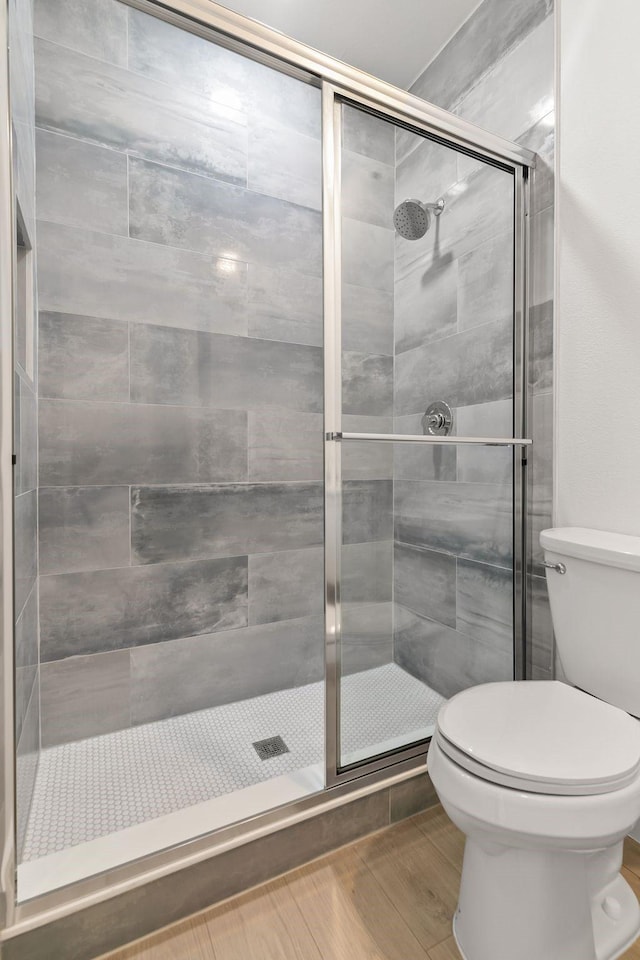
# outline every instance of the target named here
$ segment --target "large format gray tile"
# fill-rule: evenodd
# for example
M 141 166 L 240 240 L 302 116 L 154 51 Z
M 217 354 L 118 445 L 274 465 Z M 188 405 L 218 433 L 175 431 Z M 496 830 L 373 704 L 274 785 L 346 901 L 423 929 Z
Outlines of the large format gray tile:
M 492 321 L 508 323 L 513 321 L 513 305 L 514 301 L 513 280 L 513 263 L 514 255 L 512 231 L 491 238 L 460 258 L 458 265 L 458 322 L 461 330 Z
M 31 121 L 27 123 L 18 121 L 14 113 L 13 126 L 13 171 L 16 206 L 21 212 L 28 234 L 32 237 L 35 233 L 36 206 L 35 153 L 35 127 L 32 112 Z
M 456 106 L 456 114 L 500 136 L 513 141 L 553 109 L 555 48 L 554 41 L 554 16 L 548 16 L 524 37 L 521 42 L 505 55 L 497 59 L 495 64 Z
M 248 334 L 253 337 L 322 346 L 323 340 L 323 298 L 321 278 L 291 271 L 275 269 L 251 262 L 248 266 Z
M 554 296 L 555 266 L 555 248 L 554 244 L 555 228 L 554 206 L 549 206 L 531 218 L 531 249 L 532 273 L 530 301 L 532 306 L 537 306 L 553 300 Z
M 530 613 L 528 621 L 528 638 L 530 657 L 530 668 L 534 678 L 539 671 L 541 675 L 546 675 L 549 679 L 553 678 L 555 645 L 553 625 L 549 603 L 546 578 L 540 577 L 531 577 L 527 580 L 530 593 Z
M 233 557 L 192 563 L 143 566 L 42 577 L 40 603 L 41 661 L 59 660 L 70 656 L 95 653 L 155 643 L 181 637 L 227 630 L 247 625 L 247 557 Z
M 20 241 L 16 244 L 15 269 L 16 276 L 13 333 L 14 331 L 14 367 L 19 368 L 25 380 L 35 389 L 34 378 L 37 367 L 37 356 L 36 351 L 37 339 L 34 328 L 37 323 L 36 310 L 37 299 L 35 293 L 36 276 L 35 271 L 35 236 L 29 237 L 20 223 Z
M 113 234 L 128 235 L 127 158 L 124 154 L 73 138 L 38 129 L 36 139 L 37 181 L 37 210 L 39 219 Z
M 534 396 L 532 404 L 531 433 L 533 444 L 530 460 L 529 475 L 529 511 L 530 541 L 532 557 L 532 572 L 537 575 L 544 576 L 544 570 L 541 566 L 543 554 L 539 541 L 540 531 L 551 526 L 552 514 L 553 482 L 553 395 L 548 393 Z
M 20 743 L 25 725 L 28 725 L 28 714 L 34 698 L 38 700 L 38 667 L 33 665 L 28 667 L 17 667 L 15 671 L 14 694 L 15 741 L 16 745 Z M 24 736 L 28 736 L 27 730 Z
M 349 105 L 342 105 L 342 135 L 344 149 L 388 165 L 393 165 L 395 161 L 395 125 Z
M 323 539 L 323 489 L 321 483 L 283 483 L 137 487 L 132 490 L 132 542 L 134 563 L 154 564 L 162 561 L 261 553 L 322 545 Z
M 37 493 L 34 489 L 16 497 L 14 509 L 14 593 L 15 615 L 19 616 L 29 595 L 37 574 Z
M 10 0 L 8 7 L 8 37 L 10 53 L 9 61 L 10 77 L 10 93 L 13 118 L 22 124 L 33 126 L 33 105 L 34 91 L 33 68 L 33 8 L 31 3 L 20 3 Z
M 323 454 L 323 415 L 269 409 L 250 411 L 248 415 L 248 479 L 252 481 L 265 481 L 322 480 L 324 471 Z
M 131 332 L 131 381 L 132 399 L 139 402 L 166 404 L 182 404 L 209 407 L 256 409 L 275 407 L 311 413 L 321 413 L 323 408 L 323 355 L 319 347 L 265 340 L 228 336 L 139 324 L 133 326 Z
M 555 112 L 552 110 L 518 139 L 519 143 L 536 153 L 536 165 L 533 173 L 531 191 L 531 214 L 534 216 L 554 203 L 554 183 L 555 137 Z
M 512 483 L 514 448 L 502 447 L 486 447 L 467 445 L 459 445 L 457 452 L 457 480 L 464 482 L 478 482 L 507 484 Z M 458 436 L 475 437 L 514 437 L 514 409 L 512 400 L 499 400 L 499 401 L 458 408 L 455 412 L 455 432 Z
M 240 335 L 247 334 L 246 264 L 228 260 L 212 260 L 210 256 L 139 241 L 40 222 L 38 226 L 38 289 L 40 310 L 90 316 L 107 312 L 109 318 Z
M 351 285 L 370 287 L 388 293 L 393 292 L 394 276 L 394 236 L 393 229 L 386 228 L 344 217 L 342 221 L 342 272 L 344 282 Z
M 37 583 L 34 583 L 21 614 L 16 618 L 14 647 L 15 653 L 15 742 L 19 743 L 23 725 L 29 709 L 30 701 L 34 693 L 34 684 L 36 699 L 38 695 L 37 684 L 37 677 L 39 654 L 38 596 Z
M 13 178 L 16 213 L 22 219 L 23 229 L 30 246 L 35 246 L 36 194 L 35 167 L 35 128 L 32 123 L 24 123 L 13 118 Z
M 39 491 L 39 547 L 40 571 L 42 575 L 102 569 L 129 565 L 130 556 L 129 514 L 130 498 L 128 486 L 89 487 L 41 487 Z
M 195 251 L 217 257 L 225 257 L 294 270 L 320 277 L 322 268 L 321 241 L 321 214 L 316 210 L 219 181 L 145 160 L 131 159 L 129 164 L 130 234 L 133 238 Z
M 225 104 L 240 110 L 246 109 L 249 86 L 249 69 L 245 57 L 156 17 L 129 7 L 128 42 L 129 68 L 137 73 L 175 87 L 187 89 L 205 97 L 215 103 Z
M 396 277 L 395 290 L 395 341 L 397 354 L 420 346 L 431 340 L 448 336 L 457 332 L 458 298 L 458 262 L 452 261 L 441 267 L 426 266 L 422 260 L 417 260 L 407 270 Z
M 324 607 L 324 552 L 321 547 L 299 550 L 287 550 L 274 553 L 249 556 L 249 624 L 266 623 L 322 614 Z
M 247 433 L 246 414 L 237 410 L 211 410 L 149 404 L 132 404 L 53 400 L 44 400 L 39 403 L 40 451 L 40 483 L 44 486 L 58 486 L 148 483 L 182 483 L 245 479 L 247 472 Z
M 509 50 L 516 45 L 550 14 L 552 7 L 552 0 L 515 0 L 506 4 L 501 0 L 485 0 L 465 22 L 412 86 L 411 92 L 447 110 L 485 73 Z
M 364 347 L 379 355 L 394 355 L 394 297 L 392 292 L 379 290 L 375 288 L 344 283 L 342 287 L 341 319 L 343 351 L 363 351 Z
M 509 398 L 513 390 L 513 348 L 512 325 L 496 322 L 472 328 L 455 335 L 420 346 L 399 355 L 395 364 L 395 416 L 423 412 L 433 400 L 444 400 L 453 408 Z
M 79 400 L 129 401 L 129 330 L 127 322 L 59 313 L 41 312 L 39 318 L 39 397 Z
M 455 149 L 433 141 L 419 135 L 399 132 L 399 140 L 404 140 L 403 146 L 406 146 L 406 155 L 399 159 L 396 168 L 396 179 L 395 198 L 397 204 L 407 199 L 416 199 L 429 203 L 435 203 L 457 180 L 458 162 L 458 154 Z
M 305 82 L 248 59 L 247 64 L 249 72 L 249 94 L 248 99 L 249 121 L 253 126 L 266 122 L 288 127 L 298 133 L 320 139 L 322 122 L 321 95 L 320 86 Z
M 46 748 L 83 738 L 99 736 L 130 726 L 130 657 L 128 649 L 85 656 L 75 656 L 62 660 L 41 664 L 41 712 L 42 746 Z
M 22 611 L 16 618 L 15 631 L 15 662 L 16 668 L 26 668 L 38 666 L 39 626 L 38 599 L 38 589 L 31 589 Z
M 533 393 L 542 393 L 551 391 L 553 386 L 553 302 L 549 301 L 531 308 L 529 320 L 529 384 Z
M 139 647 L 131 653 L 132 683 L 132 722 L 138 724 L 245 699 L 321 680 L 324 668 L 324 624 L 322 615 L 251 626 L 228 633 L 221 633 L 178 640 L 153 646 Z
M 48 40 L 98 59 L 125 66 L 127 62 L 127 6 L 110 0 L 35 0 L 34 17 L 34 32 L 37 37 Z
M 445 697 L 449 697 L 463 689 L 481 683 L 513 679 L 513 655 L 481 643 L 445 625 L 421 617 L 399 605 L 395 605 L 394 660 L 411 674 L 424 682 Z
M 36 40 L 36 115 L 38 126 L 126 152 L 130 157 L 142 157 L 196 171 L 233 183 L 246 183 L 247 147 L 246 116 L 237 110 L 177 87 L 168 85 L 42 40 Z
M 508 569 L 457 559 L 456 613 L 457 617 L 457 630 L 490 647 L 512 654 L 514 644 L 513 627 L 513 572 Z
M 375 480 L 350 480 L 343 483 L 342 501 L 343 511 L 342 528 L 344 544 L 362 543 L 378 540 L 389 540 L 393 538 L 393 481 L 389 479 L 377 479 Z
M 15 436 L 17 445 L 16 453 L 17 461 L 14 479 L 16 495 L 32 490 L 37 487 L 38 449 L 38 407 L 37 400 L 31 388 L 25 379 L 21 375 L 20 379 L 18 403 L 16 409 L 16 415 L 17 419 Z
M 397 784 L 390 788 L 389 794 L 390 802 L 390 819 L 391 823 L 397 822 L 414 815 L 438 803 L 438 796 L 426 771 L 421 769 L 418 775 Z
M 437 340 L 401 354 L 395 359 L 395 416 L 423 412 L 433 400 L 445 400 L 452 408 L 505 399 L 513 394 L 513 357 L 512 326 L 498 323 L 486 323 L 481 327 L 475 327 L 443 340 Z
M 456 472 L 457 451 L 455 446 L 425 445 L 398 442 L 393 444 L 394 479 L 419 480 L 456 481 Z M 394 418 L 394 433 L 413 435 L 423 435 L 422 418 L 425 411 L 416 414 Z
M 456 627 L 456 561 L 455 557 L 442 553 L 403 543 L 396 542 L 394 552 L 394 600 L 421 615 L 452 627 Z
M 358 604 L 391 601 L 393 596 L 393 542 L 388 540 L 361 543 L 343 544 L 341 551 L 341 597 L 344 603 Z
M 393 358 L 388 356 L 373 355 L 348 351 L 342 351 L 342 407 L 344 414 L 374 417 L 390 417 L 393 412 Z
M 443 195 L 445 206 L 443 213 L 433 222 L 428 233 L 419 241 L 407 240 L 395 234 L 396 274 L 402 277 L 417 260 L 423 263 L 425 269 L 442 268 L 448 263 L 465 255 L 491 237 L 509 232 L 513 229 L 514 184 L 512 176 L 499 168 L 492 167 L 475 160 L 468 160 L 469 171 Z
M 395 540 L 471 559 L 507 566 L 512 563 L 512 499 L 510 485 L 467 483 L 396 481 L 394 485 Z
M 376 602 L 363 604 L 343 603 L 341 612 L 342 632 L 340 647 L 340 676 L 375 668 L 393 661 L 393 604 L 389 602 Z M 348 694 L 343 691 L 342 701 L 344 704 Z
M 531 680 L 552 680 L 557 679 L 562 680 L 561 672 L 561 665 L 558 664 L 554 664 L 553 670 L 549 670 L 534 664 L 531 669 Z
M 394 167 L 376 160 L 348 150 L 343 150 L 341 172 L 341 195 L 342 211 L 344 216 L 367 223 L 375 224 L 388 229 L 392 226 L 394 207 Z
M 385 441 L 348 441 L 341 444 L 341 473 L 344 480 L 393 478 L 393 444 Z M 392 433 L 392 417 L 374 417 L 343 415 L 342 425 L 344 432 L 369 433 Z
M 251 112 L 258 122 L 279 123 L 319 140 L 321 116 L 321 101 L 319 88 L 270 68 L 160 20 L 136 10 L 129 10 L 129 65 L 132 70 L 164 82 L 171 86 L 191 90 L 213 101 Z
M 318 210 L 322 207 L 322 176 L 321 163 L 322 157 L 320 141 L 313 137 L 302 134 L 290 127 L 268 123 L 264 118 L 250 124 L 248 151 L 248 188 L 253 191 Z

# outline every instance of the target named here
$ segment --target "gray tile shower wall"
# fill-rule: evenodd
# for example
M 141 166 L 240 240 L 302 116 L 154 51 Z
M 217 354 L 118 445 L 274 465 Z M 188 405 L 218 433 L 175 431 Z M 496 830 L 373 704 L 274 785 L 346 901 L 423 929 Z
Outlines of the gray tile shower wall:
M 395 130 L 393 125 L 346 105 L 342 109 L 342 172 L 341 179 L 342 227 L 342 419 L 344 431 L 385 434 L 393 430 L 394 332 L 394 298 L 393 231 Z M 343 514 L 341 575 L 342 581 L 342 621 L 341 674 L 389 663 L 393 655 L 393 446 L 369 441 L 342 445 Z
M 320 91 L 113 0 L 36 0 L 37 193 L 40 315 L 40 520 L 43 742 L 47 746 L 320 679 L 323 671 L 323 409 Z M 345 269 L 344 409 L 352 428 L 391 429 L 393 408 L 393 129 L 361 114 L 345 123 L 348 195 L 345 233 L 353 239 Z M 345 461 L 346 547 L 345 669 L 355 670 L 391 661 L 392 465 L 388 450 Z
M 550 16 L 553 6 L 552 0 L 484 0 L 412 86 L 412 93 L 456 113 L 456 106 L 466 93 L 477 85 L 479 79 L 492 73 L 500 62 L 544 21 Z M 505 97 L 513 87 L 505 88 Z M 487 125 L 492 132 L 500 132 Z
M 444 195 L 447 207 L 423 242 L 396 241 L 394 421 L 396 432 L 418 431 L 420 415 L 431 400 L 444 398 L 453 408 L 458 435 L 507 435 L 511 433 L 512 211 L 509 186 L 500 170 L 481 170 L 477 162 L 401 130 L 396 137 L 396 202 L 415 194 L 429 201 Z M 457 452 L 396 450 L 394 462 L 395 600 L 394 660 L 447 696 L 473 683 L 511 677 L 511 455 L 508 451 L 459 448 Z M 531 211 L 533 265 L 529 363 L 530 431 L 534 441 L 529 473 L 529 579 L 529 676 L 543 678 L 552 676 L 553 638 L 537 540 L 540 530 L 551 522 L 551 479 L 553 279 L 553 23 L 551 0 L 484 0 L 411 88 L 414 93 L 508 139 L 517 140 L 540 155 L 533 183 Z
M 37 349 L 37 302 L 33 296 L 35 285 L 35 264 L 27 249 L 35 247 L 35 130 L 33 28 L 33 5 L 31 0 L 12 0 L 9 4 L 10 77 L 13 123 L 14 188 L 22 249 L 19 253 L 25 264 L 25 289 L 16 297 L 15 316 L 14 393 L 14 449 L 16 464 L 14 472 L 15 602 L 15 726 L 17 757 L 16 783 L 17 844 L 19 856 L 23 843 L 40 752 L 40 701 L 38 583 L 38 516 L 37 407 L 38 385 Z

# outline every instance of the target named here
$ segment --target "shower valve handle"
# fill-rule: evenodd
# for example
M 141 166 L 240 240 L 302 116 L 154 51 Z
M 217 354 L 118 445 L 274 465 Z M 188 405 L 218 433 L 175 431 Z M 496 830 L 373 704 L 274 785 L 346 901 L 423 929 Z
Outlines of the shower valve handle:
M 429 405 L 422 419 L 422 428 L 424 434 L 435 436 L 446 436 L 451 432 L 453 424 L 453 415 L 451 409 L 448 404 L 443 401 L 435 401 Z

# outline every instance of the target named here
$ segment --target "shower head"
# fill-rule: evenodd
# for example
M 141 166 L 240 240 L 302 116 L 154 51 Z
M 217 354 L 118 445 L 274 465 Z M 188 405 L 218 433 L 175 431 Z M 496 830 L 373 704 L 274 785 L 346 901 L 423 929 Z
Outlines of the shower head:
M 394 211 L 393 220 L 396 231 L 405 239 L 410 241 L 421 239 L 427 232 L 430 226 L 432 212 L 436 217 L 441 214 L 445 205 L 444 200 L 440 199 L 434 203 L 425 203 L 416 199 L 407 199 L 399 204 Z

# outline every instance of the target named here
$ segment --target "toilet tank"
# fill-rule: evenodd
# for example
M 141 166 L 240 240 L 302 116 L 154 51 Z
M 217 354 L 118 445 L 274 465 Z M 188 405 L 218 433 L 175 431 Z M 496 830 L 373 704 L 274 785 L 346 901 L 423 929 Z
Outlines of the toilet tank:
M 640 538 L 582 528 L 545 529 L 540 536 L 546 563 L 564 565 L 565 574 L 547 567 L 546 575 L 558 655 L 567 680 L 575 686 L 640 718 Z

